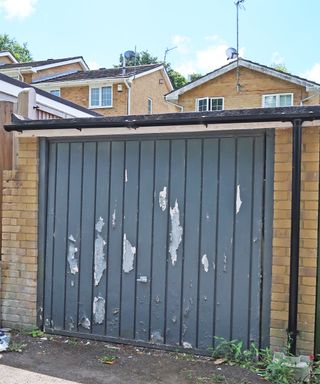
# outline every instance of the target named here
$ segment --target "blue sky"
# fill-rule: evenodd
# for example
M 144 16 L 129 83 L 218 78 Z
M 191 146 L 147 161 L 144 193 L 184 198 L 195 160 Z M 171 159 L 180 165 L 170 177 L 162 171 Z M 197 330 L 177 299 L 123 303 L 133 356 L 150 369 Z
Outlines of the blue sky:
M 87 0 L 0 0 L 0 14 L 1 32 L 16 38 L 19 43 L 26 42 L 35 60 L 82 55 L 91 68 L 110 67 L 118 62 L 119 55 L 126 50 L 146 50 L 162 59 L 166 48 L 178 47 L 168 54 L 167 58 L 174 68 L 186 75 L 193 72 L 206 73 L 226 63 L 225 51 L 228 46 L 236 46 L 236 8 L 233 0 L 204 0 L 197 2 L 164 0 L 155 2 L 144 0 L 129 1 Z M 290 72 L 320 82 L 319 20 L 320 16 L 320 0 L 306 0 L 302 2 L 295 0 L 245 0 L 245 10 L 240 10 L 240 52 L 242 57 L 267 65 L 274 63 L 284 63 Z

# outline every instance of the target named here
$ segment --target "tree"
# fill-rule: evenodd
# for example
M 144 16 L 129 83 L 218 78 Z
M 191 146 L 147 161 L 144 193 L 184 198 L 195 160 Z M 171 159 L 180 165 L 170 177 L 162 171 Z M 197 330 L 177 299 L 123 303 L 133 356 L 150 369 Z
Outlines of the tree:
M 288 70 L 285 64 L 277 63 L 279 64 L 272 64 L 271 66 L 272 68 L 281 72 L 288 73 Z
M 187 82 L 186 78 L 178 72 L 172 69 L 170 63 L 164 63 L 157 57 L 151 55 L 147 50 L 145 51 L 136 52 L 135 57 L 130 59 L 126 60 L 125 65 L 128 66 L 140 65 L 153 64 L 164 64 L 166 70 L 174 88 L 174 89 L 179 88 L 186 84 Z M 120 54 L 119 60 L 119 64 L 114 67 L 122 67 L 124 60 L 123 54 Z
M 10 38 L 9 35 L 5 34 L 0 34 L 0 50 L 5 51 L 10 51 L 15 57 L 19 62 L 25 62 L 30 61 L 32 60 L 32 56 L 28 48 L 27 47 L 27 43 L 19 44 L 14 38 Z
M 202 74 L 198 73 L 192 73 L 190 76 L 189 81 L 191 82 L 196 80 L 202 77 Z

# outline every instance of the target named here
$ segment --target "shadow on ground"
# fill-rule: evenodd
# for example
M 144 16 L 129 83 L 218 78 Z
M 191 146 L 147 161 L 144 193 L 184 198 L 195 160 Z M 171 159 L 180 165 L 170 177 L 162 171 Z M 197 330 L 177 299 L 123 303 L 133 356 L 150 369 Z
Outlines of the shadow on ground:
M 268 383 L 252 373 L 236 366 L 216 365 L 210 358 L 187 354 L 139 348 L 131 346 L 105 343 L 79 339 L 56 336 L 46 336 L 42 338 L 20 335 L 16 335 L 12 337 L 16 350 L 24 344 L 23 352 L 2 352 L 1 364 L 7 365 L 49 375 L 56 377 L 87 384 L 115 384 L 126 383 L 135 384 L 148 383 L 152 384 L 165 383 L 180 384 L 184 383 L 207 384 L 249 384 Z

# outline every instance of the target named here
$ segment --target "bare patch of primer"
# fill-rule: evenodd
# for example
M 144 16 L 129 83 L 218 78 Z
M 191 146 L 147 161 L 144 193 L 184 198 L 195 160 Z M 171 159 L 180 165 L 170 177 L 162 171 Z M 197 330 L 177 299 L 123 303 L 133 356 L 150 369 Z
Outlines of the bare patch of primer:
M 116 209 L 114 209 L 112 216 L 112 227 L 115 228 L 116 224 Z
M 160 344 L 164 342 L 163 336 L 162 336 L 160 331 L 156 330 L 151 333 L 151 343 L 156 344 Z
M 133 270 L 134 266 L 134 260 L 136 252 L 136 247 L 133 246 L 127 238 L 125 233 L 124 232 L 123 241 L 123 270 L 126 274 Z
M 99 283 L 106 268 L 106 262 L 105 257 L 104 248 L 106 244 L 105 240 L 103 239 L 101 235 L 102 229 L 105 224 L 102 218 L 100 217 L 95 227 L 97 233 L 95 241 L 94 258 L 94 275 L 95 285 L 97 286 Z
M 202 257 L 201 261 L 205 272 L 208 272 L 209 268 L 209 264 L 208 259 L 206 254 L 205 253 Z
M 159 205 L 162 211 L 165 211 L 167 207 L 167 187 L 165 186 L 162 191 L 159 192 Z
M 67 259 L 69 264 L 70 272 L 70 273 L 74 275 L 79 272 L 78 265 L 78 261 L 75 256 L 75 255 L 78 251 L 77 247 L 75 245 L 76 241 L 72 234 L 70 235 L 68 239 L 68 252 Z
M 170 241 L 169 252 L 171 256 L 172 265 L 174 266 L 176 264 L 177 258 L 177 251 L 182 240 L 183 229 L 181 225 L 180 224 L 180 214 L 177 199 L 173 208 L 170 207 L 171 224 Z
M 226 272 L 227 270 L 227 257 L 225 253 L 224 256 L 224 262 L 223 271 Z
M 79 323 L 79 326 L 80 324 L 83 328 L 90 329 L 91 324 L 90 320 L 86 317 L 85 316 L 83 317 L 82 318 Z
M 103 297 L 99 296 L 97 297 L 95 297 L 93 303 L 93 308 L 94 322 L 98 324 L 102 324 L 104 320 L 105 316 L 105 300 Z
M 126 168 L 125 170 L 125 181 L 127 184 L 128 180 L 128 172 Z
M 183 348 L 188 349 L 192 349 L 192 345 L 188 342 L 183 342 Z
M 236 204 L 236 214 L 238 214 L 240 210 L 242 203 L 242 201 L 240 195 L 240 186 L 238 183 L 237 188 Z

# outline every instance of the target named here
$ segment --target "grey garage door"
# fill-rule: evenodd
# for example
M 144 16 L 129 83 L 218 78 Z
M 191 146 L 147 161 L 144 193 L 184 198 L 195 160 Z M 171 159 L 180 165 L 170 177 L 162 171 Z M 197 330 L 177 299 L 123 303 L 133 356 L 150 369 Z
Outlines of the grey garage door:
M 191 348 L 204 351 L 214 343 L 214 336 L 243 340 L 247 346 L 252 340 L 259 345 L 267 345 L 270 295 L 272 184 L 272 136 L 262 131 L 256 133 L 187 137 L 149 137 L 85 140 L 61 140 L 47 142 L 47 155 L 43 150 L 42 162 L 47 164 L 47 178 L 41 188 L 47 187 L 44 275 L 44 326 L 47 332 L 79 335 L 140 344 L 151 343 L 173 347 Z

